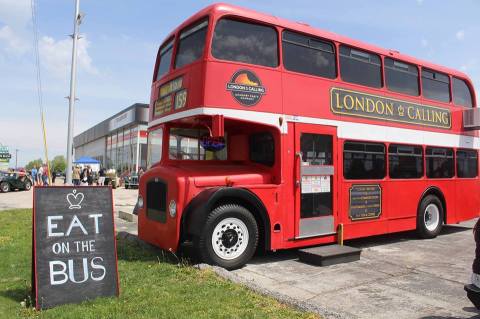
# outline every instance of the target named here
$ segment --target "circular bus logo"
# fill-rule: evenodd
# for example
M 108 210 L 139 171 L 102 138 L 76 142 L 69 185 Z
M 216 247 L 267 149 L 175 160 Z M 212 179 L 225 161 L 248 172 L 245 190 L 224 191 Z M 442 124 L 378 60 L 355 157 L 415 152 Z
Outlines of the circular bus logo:
M 227 91 L 230 91 L 235 100 L 239 103 L 245 106 L 253 106 L 259 102 L 263 94 L 265 94 L 266 90 L 262 85 L 260 80 L 252 71 L 246 70 L 240 70 L 235 72 L 231 79 L 227 84 Z

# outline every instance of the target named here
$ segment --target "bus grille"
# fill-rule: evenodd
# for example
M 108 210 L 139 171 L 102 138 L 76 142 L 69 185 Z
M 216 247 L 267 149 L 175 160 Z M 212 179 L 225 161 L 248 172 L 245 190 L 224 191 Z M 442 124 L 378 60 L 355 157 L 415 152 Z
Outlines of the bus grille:
M 156 179 L 151 181 L 147 182 L 146 198 L 146 214 L 149 219 L 157 221 L 161 223 L 166 223 L 166 212 L 167 190 L 167 185 L 162 181 Z

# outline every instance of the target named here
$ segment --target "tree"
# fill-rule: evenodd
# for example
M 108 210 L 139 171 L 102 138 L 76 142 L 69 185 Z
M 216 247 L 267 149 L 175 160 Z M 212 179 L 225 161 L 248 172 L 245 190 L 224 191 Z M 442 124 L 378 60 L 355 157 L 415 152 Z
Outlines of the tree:
M 38 169 L 43 163 L 42 159 L 40 158 L 38 159 L 30 161 L 26 166 L 25 165 L 26 170 L 31 170 L 34 166 Z
M 52 172 L 64 172 L 66 169 L 66 160 L 64 156 L 60 155 L 54 157 L 50 164 L 50 168 Z

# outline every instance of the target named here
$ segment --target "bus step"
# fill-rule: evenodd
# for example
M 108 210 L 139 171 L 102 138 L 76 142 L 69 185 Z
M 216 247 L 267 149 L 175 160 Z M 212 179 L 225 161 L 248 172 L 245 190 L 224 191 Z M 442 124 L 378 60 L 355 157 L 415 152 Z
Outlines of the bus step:
M 308 248 L 298 250 L 298 254 L 300 261 L 311 264 L 321 266 L 327 266 L 336 264 L 345 263 L 356 261 L 360 260 L 361 249 L 356 248 L 347 246 L 343 246 L 336 244 L 332 245 L 320 246 Z

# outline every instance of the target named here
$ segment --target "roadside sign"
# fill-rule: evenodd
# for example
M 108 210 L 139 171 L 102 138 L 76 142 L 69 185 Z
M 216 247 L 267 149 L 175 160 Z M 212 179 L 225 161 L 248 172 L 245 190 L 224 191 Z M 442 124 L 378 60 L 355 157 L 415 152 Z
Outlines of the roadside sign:
M 11 158 L 11 155 L 7 146 L 0 145 L 0 171 L 3 170 L 7 170 L 9 167 L 9 162 Z
M 113 203 L 111 187 L 94 186 L 82 187 L 59 186 L 59 187 L 34 187 L 33 222 L 33 235 L 32 286 L 36 309 L 45 309 L 63 304 L 80 302 L 102 296 L 118 296 L 119 292 L 116 247 L 113 213 Z

